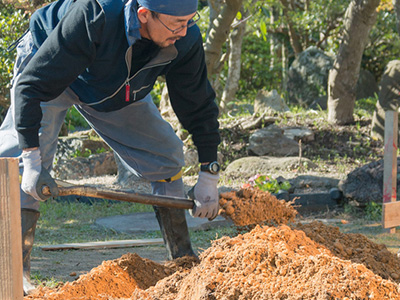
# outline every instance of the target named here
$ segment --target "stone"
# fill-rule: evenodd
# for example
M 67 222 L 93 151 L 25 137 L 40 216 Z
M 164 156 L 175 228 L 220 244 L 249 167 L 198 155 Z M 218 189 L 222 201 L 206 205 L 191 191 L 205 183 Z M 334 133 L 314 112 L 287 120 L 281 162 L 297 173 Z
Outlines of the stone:
M 379 87 L 376 81 L 374 75 L 369 71 L 364 69 L 360 69 L 359 76 L 356 88 L 356 99 L 362 99 L 374 97 L 379 93 Z
M 305 191 L 313 189 L 313 191 L 318 190 L 322 192 L 330 192 L 330 189 L 337 188 L 340 181 L 339 179 L 326 176 L 303 175 L 298 176 L 293 178 L 289 180 L 290 184 L 297 190 Z M 313 169 L 315 165 L 313 163 L 312 167 Z
M 289 138 L 284 135 L 284 130 L 274 125 L 269 126 L 258 130 L 251 135 L 249 139 L 249 143 L 248 150 L 249 154 L 261 156 L 288 156 L 297 155 L 299 152 L 299 144 L 295 141 L 293 139 Z
M 254 112 L 258 114 L 262 115 L 263 113 L 272 114 L 276 112 L 286 112 L 290 111 L 289 107 L 286 104 L 284 100 L 278 93 L 276 90 L 268 91 L 264 90 L 260 90 L 257 95 L 254 101 Z
M 55 157 L 56 161 L 59 159 L 63 159 L 72 158 L 76 156 L 80 156 L 79 153 L 85 153 L 85 151 L 89 151 L 91 154 L 95 154 L 98 152 L 110 151 L 110 147 L 103 141 L 99 139 L 91 139 L 87 136 L 82 136 L 78 137 L 58 137 L 57 151 Z
M 296 58 L 291 65 L 288 72 L 288 81 L 287 86 L 289 103 L 298 104 L 304 107 L 307 107 L 322 95 L 326 95 L 329 72 L 333 65 L 334 58 L 326 54 L 321 50 L 316 47 L 309 47 Z
M 54 177 L 62 180 L 71 179 L 78 179 L 95 176 L 108 175 L 113 174 L 117 174 L 117 166 L 115 162 L 114 156 L 112 152 L 106 152 L 98 154 L 93 154 L 88 157 L 77 157 L 69 159 L 59 159 L 54 167 L 52 172 Z
M 302 165 L 307 164 L 309 169 L 315 168 L 316 165 L 306 158 L 302 158 L 300 162 L 299 157 L 282 157 L 260 156 L 259 157 L 253 156 L 238 159 L 229 164 L 225 170 L 224 175 L 229 178 L 235 179 L 240 178 L 249 178 L 257 174 L 269 175 L 275 173 L 282 171 L 290 171 L 299 168 L 301 162 Z
M 314 132 L 307 128 L 303 127 L 283 127 L 284 135 L 285 136 L 296 141 L 302 140 L 304 142 L 309 142 L 313 141 L 315 137 Z
M 288 81 L 287 86 L 289 103 L 298 104 L 304 107 L 310 107 L 314 109 L 320 109 L 325 110 L 327 107 L 327 86 L 330 70 L 333 66 L 334 58 L 316 47 L 313 46 L 308 48 L 298 55 L 291 65 L 288 72 Z M 372 73 L 367 70 L 361 69 L 359 75 L 356 88 L 356 99 L 374 97 L 379 91 L 378 85 Z
M 382 203 L 383 199 L 383 181 L 384 161 L 382 160 L 374 161 L 361 167 L 357 168 L 348 174 L 346 179 L 340 181 L 338 186 L 349 203 L 358 206 L 363 207 L 371 202 Z M 397 168 L 399 171 L 400 158 L 397 158 Z M 397 187 L 400 187 L 400 178 L 397 178 Z

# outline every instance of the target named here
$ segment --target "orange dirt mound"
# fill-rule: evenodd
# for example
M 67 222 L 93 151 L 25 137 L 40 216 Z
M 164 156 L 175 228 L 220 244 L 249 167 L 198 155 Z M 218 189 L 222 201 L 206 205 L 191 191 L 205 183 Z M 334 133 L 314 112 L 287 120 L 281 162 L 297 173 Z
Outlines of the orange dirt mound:
M 304 231 L 307 236 L 316 242 L 324 246 L 332 252 L 336 256 L 345 260 L 350 260 L 354 263 L 362 264 L 375 273 L 385 279 L 389 279 L 398 283 L 400 283 L 400 261 L 398 257 L 387 249 L 385 245 L 376 244 L 369 240 L 365 235 L 352 233 L 345 234 L 339 231 L 338 227 L 324 225 L 320 222 L 313 222 L 309 224 L 297 224 L 294 228 Z
M 246 189 L 236 192 L 223 193 L 220 198 L 221 212 L 229 217 L 239 226 L 253 227 L 251 231 L 232 238 L 226 236 L 213 242 L 211 247 L 202 253 L 199 261 L 190 257 L 181 258 L 162 265 L 140 257 L 136 254 L 127 254 L 116 260 L 105 262 L 77 280 L 57 288 L 39 288 L 34 295 L 25 297 L 25 299 L 48 300 L 88 300 L 101 299 L 161 300 L 232 299 L 236 300 L 281 299 L 291 300 L 348 299 L 383 299 L 400 300 L 400 260 L 388 251 L 384 245 L 377 245 L 360 234 L 342 234 L 337 227 L 327 226 L 320 222 L 306 224 L 271 226 L 260 226 L 255 223 L 286 224 L 294 221 L 296 212 L 290 204 L 267 193 L 252 189 Z
M 105 261 L 99 266 L 93 269 L 87 274 L 81 276 L 75 281 L 71 283 L 69 282 L 58 288 L 54 289 L 40 287 L 31 295 L 24 298 L 25 299 L 52 300 L 68 300 L 72 299 L 86 300 L 109 299 L 115 298 L 130 297 L 135 289 L 146 289 L 151 286 L 156 284 L 159 280 L 173 273 L 173 269 L 140 257 L 136 254 L 128 253 L 120 258 L 112 261 Z
M 224 237 L 214 242 L 211 248 L 207 249 L 201 256 L 201 262 L 189 272 L 178 272 L 169 277 L 165 278 L 145 291 L 137 289 L 131 299 L 175 300 L 184 299 L 253 299 L 363 299 L 400 299 L 399 287 L 396 283 L 383 279 L 369 270 L 363 264 L 356 264 L 336 257 L 328 250 L 308 238 L 304 232 L 282 225 L 278 228 L 272 227 L 257 227 L 250 232 L 233 238 Z
M 264 192 L 257 189 L 249 188 L 236 191 L 227 192 L 220 195 L 219 203 L 221 208 L 219 213 L 223 216 L 232 220 L 236 226 L 254 226 L 257 224 L 285 224 L 294 221 L 297 211 L 292 207 L 292 203 L 284 200 L 279 200 L 274 196 L 267 192 Z
M 251 231 L 233 238 L 223 237 L 213 242 L 212 246 L 201 254 L 199 264 L 189 259 L 170 263 L 170 267 L 160 265 L 132 254 L 126 255 L 117 260 L 104 263 L 76 281 L 54 290 L 48 289 L 40 289 L 41 293 L 36 296 L 25 297 L 25 299 L 55 300 L 62 299 L 106 299 L 157 300 L 235 299 L 239 300 L 276 299 L 301 299 L 305 300 L 318 299 L 400 299 L 399 285 L 394 281 L 384 279 L 362 264 L 350 261 L 355 256 L 361 262 L 365 262 L 369 256 L 378 257 L 384 246 L 379 246 L 367 240 L 348 234 L 339 234 L 335 229 L 320 223 L 296 226 L 306 231 L 292 229 L 284 224 L 278 227 L 257 226 Z M 335 255 L 336 250 L 328 250 L 334 243 L 339 250 L 341 244 L 344 248 L 363 249 L 363 251 L 346 252 L 348 261 Z M 324 242 L 318 243 L 307 236 L 314 236 Z M 382 265 L 383 270 L 389 265 Z M 151 282 L 156 285 L 148 287 Z M 173 270 L 177 272 L 169 276 Z

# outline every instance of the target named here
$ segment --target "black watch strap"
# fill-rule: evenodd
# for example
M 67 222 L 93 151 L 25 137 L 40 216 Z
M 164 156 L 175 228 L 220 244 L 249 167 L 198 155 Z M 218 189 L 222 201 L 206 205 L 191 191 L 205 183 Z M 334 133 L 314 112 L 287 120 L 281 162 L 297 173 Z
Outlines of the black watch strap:
M 220 166 L 218 162 L 216 161 L 214 161 L 207 164 L 202 164 L 200 168 L 200 170 L 204 172 L 208 172 L 212 174 L 218 174 L 220 170 Z

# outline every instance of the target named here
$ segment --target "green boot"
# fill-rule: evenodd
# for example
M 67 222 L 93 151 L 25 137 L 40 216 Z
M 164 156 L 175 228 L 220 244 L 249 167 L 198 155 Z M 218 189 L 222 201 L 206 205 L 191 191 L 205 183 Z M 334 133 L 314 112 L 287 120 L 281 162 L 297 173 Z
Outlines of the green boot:
M 23 262 L 23 285 L 24 295 L 27 295 L 36 288 L 30 283 L 30 270 L 31 266 L 30 257 L 33 246 L 35 232 L 37 221 L 40 215 L 39 211 L 31 209 L 26 209 L 22 208 L 21 211 L 22 238 Z
M 197 257 L 192 248 L 185 216 L 185 210 L 181 209 L 159 207 L 153 206 L 158 221 L 165 245 L 167 250 L 167 254 L 168 260 L 172 260 L 180 257 L 187 256 L 192 256 Z
M 197 257 L 192 248 L 185 214 L 185 210 L 181 209 L 169 208 L 153 206 L 156 215 L 167 251 L 167 258 L 170 260 L 185 256 L 192 256 Z M 165 195 L 179 197 L 184 197 L 184 188 L 182 178 L 181 178 L 171 182 L 152 182 L 153 195 Z

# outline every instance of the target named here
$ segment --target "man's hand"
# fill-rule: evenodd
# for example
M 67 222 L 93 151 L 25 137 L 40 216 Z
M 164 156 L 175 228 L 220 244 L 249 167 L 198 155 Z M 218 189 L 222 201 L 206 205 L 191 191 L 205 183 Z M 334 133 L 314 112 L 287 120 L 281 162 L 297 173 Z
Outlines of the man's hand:
M 54 180 L 45 168 L 42 168 L 40 150 L 37 148 L 30 150 L 24 150 L 21 156 L 23 163 L 24 169 L 22 177 L 21 187 L 24 192 L 30 195 L 36 199 L 36 200 L 43 201 L 47 200 L 50 196 L 44 195 L 42 192 L 42 187 L 46 185 L 50 188 L 51 196 L 58 196 L 58 189 L 57 185 Z
M 219 174 L 212 174 L 208 172 L 204 172 L 200 171 L 199 174 L 198 180 L 196 184 L 189 192 L 189 197 L 193 199 L 195 204 L 194 208 L 188 211 L 194 217 L 207 218 L 210 220 L 214 219 L 217 216 L 219 208 L 219 195 L 217 187 L 218 182 L 219 178 Z

